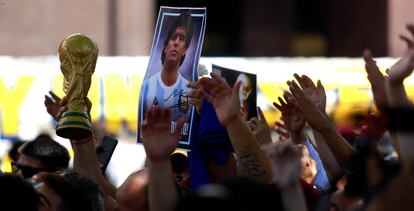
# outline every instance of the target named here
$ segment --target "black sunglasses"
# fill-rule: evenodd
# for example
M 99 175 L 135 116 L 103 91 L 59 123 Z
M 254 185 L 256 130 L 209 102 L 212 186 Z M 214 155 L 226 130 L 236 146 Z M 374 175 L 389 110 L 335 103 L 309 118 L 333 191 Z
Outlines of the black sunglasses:
M 15 162 L 11 162 L 12 173 L 15 174 L 20 170 L 24 178 L 30 178 L 34 175 L 40 172 L 49 172 L 51 173 L 55 171 L 55 169 L 49 168 L 37 168 L 26 165 L 19 164 Z

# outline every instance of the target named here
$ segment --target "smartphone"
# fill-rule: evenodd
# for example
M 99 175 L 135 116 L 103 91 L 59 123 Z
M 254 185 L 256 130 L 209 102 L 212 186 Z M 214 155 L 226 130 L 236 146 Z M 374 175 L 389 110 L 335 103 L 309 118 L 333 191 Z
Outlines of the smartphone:
M 107 135 L 103 137 L 102 144 L 98 147 L 97 147 L 96 151 L 100 165 L 101 170 L 103 175 L 105 175 L 105 172 L 113 153 L 118 143 L 118 140 L 110 136 Z

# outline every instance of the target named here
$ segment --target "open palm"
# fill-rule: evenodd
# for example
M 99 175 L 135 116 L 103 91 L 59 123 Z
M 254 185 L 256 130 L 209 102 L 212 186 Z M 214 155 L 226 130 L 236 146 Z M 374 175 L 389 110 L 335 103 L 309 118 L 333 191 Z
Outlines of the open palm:
M 326 106 L 326 95 L 325 90 L 320 80 L 317 81 L 317 85 L 315 85 L 313 81 L 306 75 L 299 76 L 299 75 L 295 73 L 294 76 L 299 83 L 299 84 L 306 96 L 308 96 L 317 106 L 321 111 L 325 112 Z
M 240 103 L 238 95 L 239 90 L 241 83 L 239 82 L 236 83 L 232 89 L 225 80 L 215 73 L 211 73 L 212 79 L 206 78 L 201 78 L 199 81 L 202 86 L 210 92 L 202 90 L 202 94 L 204 98 L 210 102 L 214 107 L 218 118 L 221 124 L 226 127 L 231 121 L 239 117 L 240 117 Z
M 178 145 L 180 137 L 180 132 L 185 120 L 181 118 L 177 123 L 176 128 L 174 132 L 171 132 L 171 116 L 170 112 L 168 108 L 162 110 L 158 107 L 153 107 L 147 111 L 145 120 L 142 125 L 142 139 L 147 156 L 150 160 L 154 162 L 159 161 L 163 161 L 168 160 L 171 153 L 175 150 Z
M 400 39 L 402 39 L 407 45 L 407 50 L 402 58 L 395 63 L 387 72 L 389 76 L 389 78 L 391 82 L 399 84 L 403 82 L 403 80 L 411 74 L 414 68 L 414 25 L 409 23 L 406 27 L 407 29 L 410 33 L 410 38 L 403 35 L 400 35 Z

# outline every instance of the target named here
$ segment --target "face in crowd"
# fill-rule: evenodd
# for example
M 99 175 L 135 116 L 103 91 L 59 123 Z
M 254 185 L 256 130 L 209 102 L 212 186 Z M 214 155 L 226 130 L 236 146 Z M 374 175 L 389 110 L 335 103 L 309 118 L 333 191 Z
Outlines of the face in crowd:
M 309 183 L 313 183 L 317 173 L 317 168 L 316 161 L 312 158 L 311 157 L 308 150 L 306 146 L 302 144 L 298 144 L 297 146 L 299 151 L 301 154 L 301 178 L 305 181 Z

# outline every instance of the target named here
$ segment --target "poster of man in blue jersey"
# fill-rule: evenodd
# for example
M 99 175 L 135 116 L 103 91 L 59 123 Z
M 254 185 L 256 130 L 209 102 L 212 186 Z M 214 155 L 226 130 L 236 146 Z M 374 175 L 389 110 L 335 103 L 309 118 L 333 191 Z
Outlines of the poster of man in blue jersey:
M 145 119 L 145 114 L 148 109 L 154 106 L 158 106 L 161 108 L 169 108 L 172 114 L 171 131 L 175 131 L 176 123 L 183 116 L 186 120 L 181 132 L 181 136 L 179 148 L 185 149 L 189 148 L 194 110 L 186 95 L 191 90 L 186 86 L 188 82 L 198 80 L 198 63 L 201 51 L 204 36 L 206 17 L 206 12 L 205 8 L 183 8 L 161 7 L 160 10 L 154 35 L 151 53 L 147 69 L 141 89 L 140 96 L 138 118 L 138 142 L 141 142 L 141 129 L 142 123 Z

